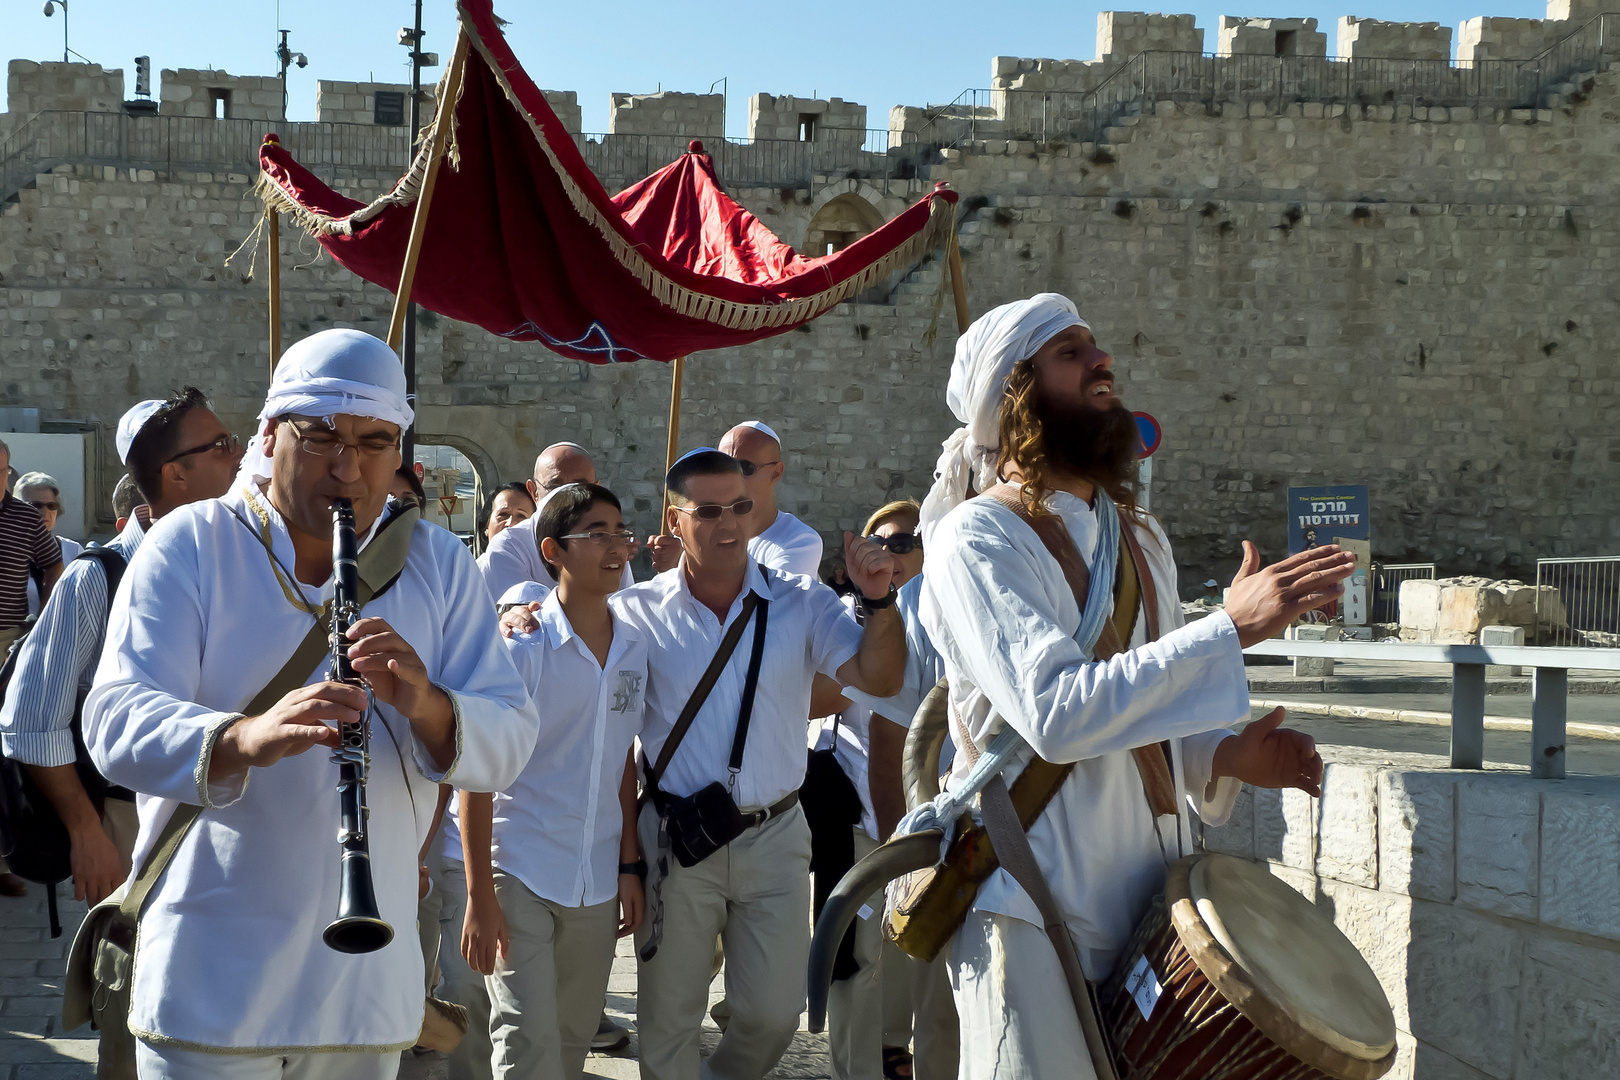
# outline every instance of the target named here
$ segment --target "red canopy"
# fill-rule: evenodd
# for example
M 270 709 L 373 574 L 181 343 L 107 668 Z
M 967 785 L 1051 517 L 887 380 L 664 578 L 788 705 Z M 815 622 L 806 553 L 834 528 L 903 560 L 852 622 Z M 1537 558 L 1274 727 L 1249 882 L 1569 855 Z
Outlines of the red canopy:
M 460 94 L 453 108 L 453 148 L 438 173 L 412 292 L 416 304 L 514 340 L 536 340 L 563 356 L 598 363 L 662 359 L 759 340 L 801 325 L 943 243 L 953 222 L 956 194 L 942 187 L 875 231 L 831 256 L 803 259 L 721 189 L 710 159 L 696 142 L 680 160 L 610 198 L 539 91 L 517 63 L 487 0 L 460 0 L 461 25 L 470 42 Z M 261 148 L 261 194 L 272 207 L 289 212 L 344 266 L 372 283 L 397 290 L 416 199 L 427 165 L 429 139 L 395 189 L 368 205 L 343 197 L 300 166 L 272 135 Z

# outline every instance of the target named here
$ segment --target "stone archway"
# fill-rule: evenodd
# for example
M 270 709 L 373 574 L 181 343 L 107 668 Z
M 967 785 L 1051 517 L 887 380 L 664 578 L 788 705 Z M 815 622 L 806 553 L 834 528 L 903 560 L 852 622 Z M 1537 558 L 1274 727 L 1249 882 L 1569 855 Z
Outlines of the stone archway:
M 821 257 L 843 248 L 880 227 L 886 220 L 884 214 L 862 193 L 856 190 L 845 190 L 826 199 L 814 213 L 808 227 L 802 253 L 809 258 Z
M 461 435 L 434 433 L 419 431 L 414 434 L 414 442 L 420 445 L 440 445 L 449 446 L 460 452 L 470 463 L 475 476 L 473 516 L 473 549 L 475 555 L 483 552 L 484 540 L 476 525 L 485 497 L 500 486 L 500 474 L 493 455 L 481 445 Z

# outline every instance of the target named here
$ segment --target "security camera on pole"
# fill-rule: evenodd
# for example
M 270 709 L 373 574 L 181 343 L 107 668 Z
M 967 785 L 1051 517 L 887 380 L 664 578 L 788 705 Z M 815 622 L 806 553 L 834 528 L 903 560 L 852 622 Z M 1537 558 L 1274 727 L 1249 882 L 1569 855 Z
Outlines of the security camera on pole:
M 301 69 L 306 67 L 308 62 L 306 55 L 300 52 L 293 52 L 288 43 L 289 31 L 285 29 L 279 30 L 280 41 L 275 54 L 279 64 L 279 76 L 282 90 L 283 120 L 286 116 L 288 99 L 287 84 L 287 69 L 294 64 Z

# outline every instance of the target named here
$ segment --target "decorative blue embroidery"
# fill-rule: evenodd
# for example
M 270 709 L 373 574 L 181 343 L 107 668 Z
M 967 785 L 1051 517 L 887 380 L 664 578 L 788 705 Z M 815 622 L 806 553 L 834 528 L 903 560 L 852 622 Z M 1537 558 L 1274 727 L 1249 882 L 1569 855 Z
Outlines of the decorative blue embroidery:
M 632 349 L 617 344 L 599 322 L 593 321 L 584 333 L 575 339 L 566 341 L 551 335 L 533 321 L 529 320 L 499 335 L 509 339 L 539 339 L 552 347 L 569 349 L 577 353 L 602 355 L 608 363 L 631 362 L 647 358 Z

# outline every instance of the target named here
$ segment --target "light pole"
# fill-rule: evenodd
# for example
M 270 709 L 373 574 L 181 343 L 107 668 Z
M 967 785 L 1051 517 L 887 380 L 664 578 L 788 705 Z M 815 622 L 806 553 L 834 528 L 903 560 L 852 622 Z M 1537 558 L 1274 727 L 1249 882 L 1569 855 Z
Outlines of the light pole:
M 435 66 L 439 60 L 436 55 L 422 52 L 422 0 L 414 0 L 414 26 L 401 28 L 397 37 L 398 42 L 408 48 L 412 74 L 409 111 L 410 151 L 406 164 L 407 170 L 414 159 L 420 124 L 420 106 L 423 94 L 421 87 L 421 71 L 424 66 Z M 402 346 L 402 358 L 408 399 L 413 399 L 416 392 L 415 346 L 416 340 L 416 305 L 412 302 L 407 309 Z M 402 453 L 407 466 L 414 460 L 414 426 L 404 434 Z
M 306 54 L 291 51 L 288 43 L 289 31 L 285 29 L 279 30 L 280 41 L 275 53 L 279 64 L 279 74 L 283 96 L 283 119 L 285 121 L 288 101 L 287 82 L 287 71 L 289 66 L 294 64 L 301 69 L 308 65 Z
M 70 51 L 68 45 L 68 0 L 46 0 L 43 6 L 43 12 L 46 17 L 50 17 L 54 15 L 56 7 L 60 6 L 63 14 L 64 44 L 63 62 L 68 64 Z

